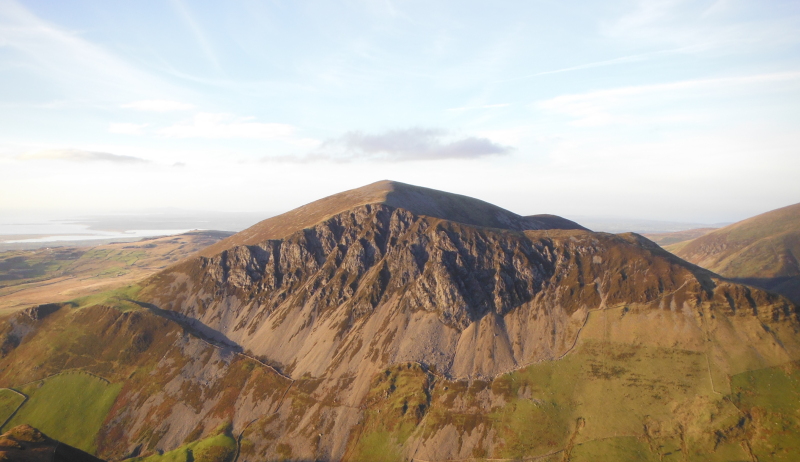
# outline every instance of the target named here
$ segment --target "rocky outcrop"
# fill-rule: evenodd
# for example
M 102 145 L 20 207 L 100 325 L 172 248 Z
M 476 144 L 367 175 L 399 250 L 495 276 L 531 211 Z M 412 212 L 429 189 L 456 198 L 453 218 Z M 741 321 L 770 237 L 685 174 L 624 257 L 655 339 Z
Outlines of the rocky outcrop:
M 61 308 L 62 304 L 51 303 L 49 304 L 43 304 L 28 308 L 22 312 L 29 317 L 34 321 L 38 321 L 53 313 Z

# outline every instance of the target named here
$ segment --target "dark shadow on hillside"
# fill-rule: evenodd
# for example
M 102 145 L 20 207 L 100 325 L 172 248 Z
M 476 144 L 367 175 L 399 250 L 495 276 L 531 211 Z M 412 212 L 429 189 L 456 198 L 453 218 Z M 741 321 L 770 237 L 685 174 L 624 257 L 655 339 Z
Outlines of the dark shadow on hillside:
M 177 312 L 162 309 L 153 304 L 134 300 L 127 300 L 147 309 L 154 314 L 169 320 L 178 324 L 187 332 L 192 335 L 213 345 L 239 353 L 243 353 L 243 348 L 235 342 L 220 332 L 208 326 L 196 319 Z
M 787 277 L 764 278 L 731 278 L 730 281 L 753 286 L 783 295 L 790 299 L 795 305 L 800 305 L 800 276 L 785 276 Z

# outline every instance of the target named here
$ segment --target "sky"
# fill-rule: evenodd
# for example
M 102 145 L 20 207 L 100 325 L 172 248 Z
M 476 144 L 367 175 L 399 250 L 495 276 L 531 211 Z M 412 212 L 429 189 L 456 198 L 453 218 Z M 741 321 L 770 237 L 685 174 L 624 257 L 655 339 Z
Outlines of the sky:
M 333 193 L 388 179 L 474 196 L 521 214 L 550 213 L 566 216 L 615 217 L 705 223 L 731 222 L 800 201 L 800 2 L 768 0 L 455 1 L 194 1 L 180 0 L 121 2 L 75 0 L 70 2 L 0 0 L 0 214 L 116 213 L 121 211 L 177 209 L 199 211 L 279 213 Z

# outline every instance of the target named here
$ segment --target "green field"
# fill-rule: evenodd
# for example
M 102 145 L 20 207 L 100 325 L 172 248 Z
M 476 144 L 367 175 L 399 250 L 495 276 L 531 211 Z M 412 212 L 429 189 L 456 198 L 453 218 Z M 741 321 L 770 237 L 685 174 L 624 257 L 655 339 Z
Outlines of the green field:
M 21 424 L 29 424 L 51 437 L 65 443 L 91 453 L 96 452 L 96 438 L 103 422 L 121 388 L 120 384 L 108 384 L 103 380 L 84 373 L 76 372 L 68 372 L 21 387 L 20 391 L 28 395 L 29 399 L 4 429 L 8 429 Z
M 233 437 L 224 433 L 187 444 L 169 452 L 159 455 L 129 459 L 129 462 L 228 462 L 232 460 L 236 452 L 236 442 Z
M 99 304 L 103 305 L 112 306 L 121 311 L 126 311 L 139 309 L 141 308 L 130 300 L 135 299 L 141 288 L 138 284 L 132 284 L 127 286 L 114 289 L 91 295 L 78 298 L 68 301 L 70 305 L 76 308 L 82 308 Z
M 8 389 L 0 389 L 0 424 L 6 421 L 17 409 L 24 400 L 24 398 L 18 394 Z

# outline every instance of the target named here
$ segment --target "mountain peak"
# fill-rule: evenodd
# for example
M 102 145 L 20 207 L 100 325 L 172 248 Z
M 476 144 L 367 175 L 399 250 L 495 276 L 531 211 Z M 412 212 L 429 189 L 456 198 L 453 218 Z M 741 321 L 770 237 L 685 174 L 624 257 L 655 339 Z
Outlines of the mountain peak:
M 554 215 L 537 215 L 525 217 L 484 201 L 466 196 L 389 180 L 383 180 L 357 188 L 341 192 L 315 201 L 280 215 L 265 220 L 204 250 L 202 255 L 211 256 L 238 245 L 252 245 L 271 239 L 282 238 L 294 232 L 310 227 L 331 217 L 364 205 L 378 204 L 407 210 L 417 215 L 441 219 L 474 226 L 504 229 L 518 231 L 544 229 L 586 229 L 576 223 Z

